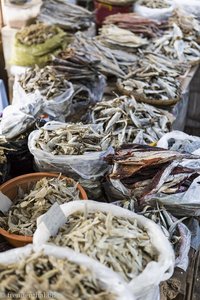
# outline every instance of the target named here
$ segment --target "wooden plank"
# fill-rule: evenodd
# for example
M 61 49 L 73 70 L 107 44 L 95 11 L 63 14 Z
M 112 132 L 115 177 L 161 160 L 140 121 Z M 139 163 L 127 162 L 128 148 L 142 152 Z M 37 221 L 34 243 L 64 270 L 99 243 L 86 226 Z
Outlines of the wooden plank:
M 193 281 L 192 292 L 191 297 L 190 299 L 193 300 L 199 300 L 200 298 L 200 254 L 199 250 L 196 257 L 195 266 L 194 264 Z M 189 297 L 188 299 L 189 300 Z

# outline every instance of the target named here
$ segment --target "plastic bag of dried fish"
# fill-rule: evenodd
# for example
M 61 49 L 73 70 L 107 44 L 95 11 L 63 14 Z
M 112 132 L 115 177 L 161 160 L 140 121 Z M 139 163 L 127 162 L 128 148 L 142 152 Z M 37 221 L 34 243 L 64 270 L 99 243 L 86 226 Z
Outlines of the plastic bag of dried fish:
M 21 235 L 28 236 L 32 236 L 36 228 L 36 222 L 37 218 L 43 214 L 55 203 L 62 204 L 76 199 L 81 199 L 80 191 L 76 182 L 71 181 L 67 181 L 66 178 L 51 178 L 45 177 L 34 183 L 30 182 L 30 186 L 25 190 L 19 188 L 18 196 L 13 201 L 11 205 L 5 213 L 1 212 L 0 222 L 0 227 L 1 227 L 11 233 Z M 1 205 L 0 210 L 1 211 Z
M 200 155 L 200 137 L 194 136 L 192 136 L 180 131 L 173 131 L 171 132 L 166 134 L 157 142 L 157 146 L 163 148 L 175 151 L 184 152 L 186 152 L 197 155 Z
M 200 20 L 200 2 L 197 0 L 190 0 L 188 3 L 188 0 L 173 0 L 173 2 L 174 2 L 176 6 L 180 7 L 189 14 L 191 14 L 195 16 L 196 16 L 196 18 Z
M 136 197 L 138 205 L 142 207 L 149 204 L 155 206 L 157 201 L 162 204 L 175 216 L 187 216 L 200 215 L 199 187 L 200 171 L 200 157 L 198 156 L 187 153 L 182 153 L 170 150 L 142 145 L 136 145 L 123 145 L 113 153 L 108 155 L 105 159 L 112 165 L 112 169 L 107 177 L 114 188 L 120 191 L 125 195 L 130 197 L 132 196 Z
M 33 127 L 36 121 L 35 117 L 34 116 L 35 111 L 34 110 L 35 108 L 28 104 L 24 105 L 26 106 L 20 107 L 12 105 L 7 106 L 3 111 L 3 117 L 2 117 L 0 126 L 2 134 L 7 138 L 5 139 L 12 139 L 17 137 L 21 134 L 22 134 L 26 132 Z
M 48 298 L 56 300 L 64 300 L 68 299 L 73 300 L 90 300 L 133 300 L 135 299 L 127 285 L 119 276 L 99 263 L 82 254 L 78 254 L 70 249 L 64 249 L 60 247 L 46 245 L 39 249 L 35 249 L 32 245 L 13 250 L 7 251 L 0 255 L 0 293 L 4 300 L 19 298 L 19 295 L 23 295 L 23 299 L 30 299 L 34 300 L 42 298 Z
M 105 136 L 103 140 L 103 145 L 108 148 L 110 146 L 117 147 L 125 143 L 132 143 L 149 144 L 153 142 L 157 141 L 162 137 L 164 133 L 170 131 L 173 119 L 173 116 L 168 112 L 143 103 L 139 103 L 135 101 L 134 97 L 121 96 L 113 100 L 107 101 L 103 101 L 96 104 L 92 109 L 90 118 L 90 122 L 94 124 L 98 124 L 101 131 Z
M 16 106 L 21 108 L 27 105 L 33 110 L 29 112 L 35 117 L 39 114 L 43 113 L 47 113 L 50 117 L 59 121 L 65 121 L 65 117 L 69 115 L 71 110 L 72 102 L 72 98 L 75 92 L 72 84 L 66 80 L 64 75 L 60 74 L 51 66 L 47 66 L 41 69 L 37 65 L 34 69 L 29 69 L 26 73 L 19 76 L 19 78 L 16 77 L 15 83 L 13 89 L 13 100 L 12 105 Z
M 137 1 L 134 6 L 134 12 L 144 17 L 157 20 L 165 20 L 172 15 L 173 10 L 175 5 L 174 5 L 173 1 L 157 0 L 139 0 L 141 1 Z
M 103 138 L 103 134 L 99 133 L 97 125 L 85 125 L 78 123 L 68 123 L 52 122 L 54 121 L 46 123 L 44 127 L 39 130 L 33 131 L 29 136 L 28 146 L 31 153 L 33 154 L 37 168 L 41 171 L 53 171 L 60 172 L 73 178 L 78 181 L 81 180 L 81 183 L 89 194 L 93 192 L 89 182 L 91 181 L 91 186 L 103 176 L 107 170 L 107 163 L 102 158 L 103 152 L 108 149 L 104 147 L 102 142 Z
M 44 65 L 50 60 L 50 54 L 55 54 L 62 50 L 62 47 L 66 46 L 71 40 L 71 37 L 67 36 L 67 35 L 64 31 L 57 27 L 39 23 L 35 24 L 23 28 L 18 32 L 16 34 L 15 39 L 15 43 L 13 49 L 12 59 L 11 60 L 13 65 L 25 66 Z
M 68 246 L 78 252 L 84 253 L 112 269 L 121 275 L 128 283 L 137 299 L 144 299 L 153 300 L 157 299 L 153 295 L 158 286 L 160 281 L 168 279 L 173 274 L 174 260 L 174 254 L 170 244 L 158 226 L 153 222 L 128 210 L 109 204 L 87 200 L 83 203 L 80 201 L 76 201 L 76 205 L 61 205 L 60 207 L 66 216 L 66 220 L 62 220 L 55 229 L 59 230 L 50 241 L 63 246 Z M 51 229 L 43 231 L 44 225 L 42 221 L 38 226 L 33 239 L 33 243 L 37 246 L 47 242 L 52 234 Z

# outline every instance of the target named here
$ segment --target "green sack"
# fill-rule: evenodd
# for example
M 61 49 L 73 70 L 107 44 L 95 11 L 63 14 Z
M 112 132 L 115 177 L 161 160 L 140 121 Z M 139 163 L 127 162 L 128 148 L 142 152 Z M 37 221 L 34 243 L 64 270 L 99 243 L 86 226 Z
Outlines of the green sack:
M 19 41 L 15 35 L 15 40 L 12 57 L 11 64 L 15 65 L 24 66 L 33 66 L 36 64 L 40 66 L 42 66 L 46 64 L 50 59 L 50 55 L 52 54 L 56 54 L 66 46 L 71 40 L 66 34 L 64 31 L 59 28 L 57 28 L 58 33 L 52 37 L 48 39 L 43 43 L 29 46 L 21 43 Z

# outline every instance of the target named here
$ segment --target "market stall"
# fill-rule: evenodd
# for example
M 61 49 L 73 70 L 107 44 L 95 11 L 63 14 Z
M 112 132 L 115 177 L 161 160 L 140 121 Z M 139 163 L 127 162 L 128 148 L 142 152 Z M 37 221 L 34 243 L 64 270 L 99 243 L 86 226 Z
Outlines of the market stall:
M 33 294 L 38 291 L 56 299 L 69 299 L 180 300 L 196 300 L 198 292 L 200 235 L 199 219 L 200 213 L 199 185 L 200 175 L 200 133 L 197 125 L 200 114 L 198 81 L 200 58 L 200 5 L 194 0 L 190 7 L 180 1 L 124 0 L 68 1 L 64 0 L 24 1 L 8 0 L 3 2 L 3 19 L 6 26 L 2 30 L 4 55 L 12 92 L 9 105 L 2 109 L 2 117 L 0 123 L 0 260 L 0 292 L 5 300 L 30 293 L 34 299 L 40 299 Z M 196 127 L 195 135 L 191 135 L 192 117 Z M 196 14 L 191 14 L 193 8 Z

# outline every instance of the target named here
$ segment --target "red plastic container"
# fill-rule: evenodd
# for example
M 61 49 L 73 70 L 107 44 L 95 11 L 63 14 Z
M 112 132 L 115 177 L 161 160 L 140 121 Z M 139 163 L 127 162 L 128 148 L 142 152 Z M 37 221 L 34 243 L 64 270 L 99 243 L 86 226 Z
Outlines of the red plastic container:
M 103 22 L 107 16 L 119 13 L 129 13 L 133 11 L 133 3 L 129 3 L 122 6 L 118 5 L 110 4 L 106 3 L 106 0 L 104 1 L 98 0 L 94 0 L 95 9 L 96 21 L 97 26 L 101 26 Z

